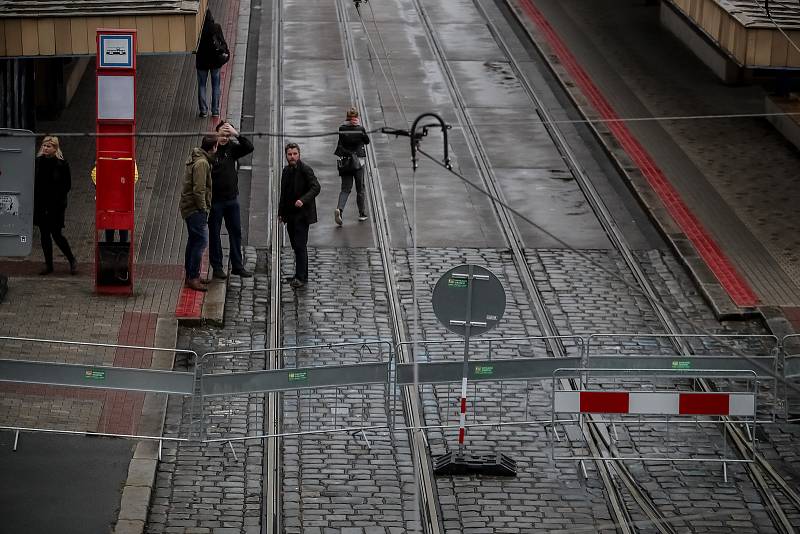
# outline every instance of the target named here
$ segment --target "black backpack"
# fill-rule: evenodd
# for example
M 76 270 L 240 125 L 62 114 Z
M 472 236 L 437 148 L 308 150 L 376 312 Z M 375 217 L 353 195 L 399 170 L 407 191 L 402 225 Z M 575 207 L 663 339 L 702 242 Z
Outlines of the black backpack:
M 220 24 L 215 24 L 216 27 L 211 40 L 211 47 L 213 54 L 215 68 L 219 68 L 228 62 L 230 56 L 228 46 L 224 38 Z

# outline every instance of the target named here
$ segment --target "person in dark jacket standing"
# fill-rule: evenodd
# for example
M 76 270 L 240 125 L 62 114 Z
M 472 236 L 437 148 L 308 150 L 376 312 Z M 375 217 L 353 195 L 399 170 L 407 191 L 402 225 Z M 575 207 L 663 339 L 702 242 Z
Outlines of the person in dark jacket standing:
M 341 226 L 343 222 L 342 215 L 355 180 L 357 198 L 357 206 L 359 213 L 359 221 L 367 220 L 365 187 L 364 182 L 364 166 L 362 158 L 366 157 L 365 145 L 369 144 L 370 140 L 363 126 L 359 125 L 359 113 L 354 107 L 347 111 L 345 123 L 339 127 L 339 133 L 338 142 L 334 154 L 340 157 L 338 166 L 341 179 L 341 189 L 334 215 L 336 224 Z
M 200 271 L 203 252 L 208 242 L 208 227 L 207 222 L 212 200 L 211 168 L 213 155 L 217 147 L 217 135 L 208 135 L 203 138 L 200 148 L 193 148 L 186 163 L 179 206 L 180 212 L 186 223 L 188 236 L 185 253 L 185 269 L 186 275 L 185 286 L 196 291 L 207 291 L 200 278 Z
M 209 72 L 211 76 L 211 86 L 212 90 L 211 113 L 213 117 L 218 117 L 220 113 L 220 69 L 228 60 L 230 56 L 229 50 L 220 25 L 214 21 L 211 11 L 207 9 L 196 55 L 196 65 L 198 85 L 198 95 L 199 117 L 208 117 L 208 107 L 206 99 L 206 89 Z
M 53 240 L 57 244 L 69 263 L 71 275 L 77 274 L 77 263 L 67 240 L 61 233 L 65 225 L 65 215 L 68 194 L 71 188 L 71 177 L 70 168 L 61 151 L 58 138 L 54 136 L 45 136 L 37 154 L 35 165 L 34 202 L 34 224 L 39 227 L 41 235 L 41 244 L 45 261 L 45 269 L 38 274 L 47 275 L 53 272 Z
M 295 254 L 295 275 L 290 282 L 291 286 L 296 289 L 304 286 L 308 281 L 308 265 L 307 244 L 310 225 L 317 222 L 317 216 L 315 198 L 319 195 L 321 188 L 312 168 L 301 161 L 299 146 L 295 143 L 288 143 L 285 148 L 285 156 L 288 164 L 282 170 L 280 197 L 278 211 L 279 220 L 285 224 L 290 241 Z
M 229 253 L 232 266 L 231 273 L 243 277 L 251 277 L 252 273 L 244 268 L 242 253 L 242 238 L 239 201 L 238 196 L 238 160 L 253 152 L 254 148 L 251 142 L 243 136 L 227 121 L 222 120 L 216 127 L 218 135 L 218 146 L 212 169 L 212 202 L 208 225 L 210 234 L 209 261 L 213 269 L 213 278 L 225 279 L 227 275 L 223 267 L 223 253 L 220 232 L 224 221 L 229 237 Z

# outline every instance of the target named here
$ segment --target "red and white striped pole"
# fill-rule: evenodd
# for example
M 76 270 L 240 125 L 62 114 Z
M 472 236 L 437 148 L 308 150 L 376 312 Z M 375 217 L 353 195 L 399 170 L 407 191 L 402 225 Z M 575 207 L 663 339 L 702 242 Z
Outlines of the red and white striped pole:
M 464 450 L 465 428 L 466 421 L 467 393 L 467 377 L 463 375 L 462 379 L 460 413 L 460 422 L 458 442 L 459 444 L 459 454 L 463 455 Z

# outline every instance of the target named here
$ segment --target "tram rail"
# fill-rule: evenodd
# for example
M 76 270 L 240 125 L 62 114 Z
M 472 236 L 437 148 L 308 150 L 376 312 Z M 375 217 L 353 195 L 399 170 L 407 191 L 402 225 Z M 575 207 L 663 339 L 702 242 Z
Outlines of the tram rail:
M 270 308 L 268 317 L 270 321 L 267 336 L 267 347 L 274 348 L 282 346 L 281 311 L 281 238 L 283 230 L 277 216 L 278 204 L 280 196 L 280 171 L 283 166 L 283 148 L 281 144 L 282 139 L 275 137 L 270 143 L 272 176 L 268 197 L 269 235 Z M 282 485 L 281 454 L 282 437 L 273 437 L 266 440 L 263 461 L 262 534 L 277 534 L 283 532 L 282 525 L 281 493 Z M 272 47 L 270 70 L 271 91 L 270 100 L 270 126 L 273 131 L 281 131 L 283 125 L 282 106 L 282 18 L 283 0 L 275 0 L 271 3 L 272 7 L 271 27 Z M 282 423 L 282 394 L 275 392 L 266 395 L 264 429 L 267 434 L 280 434 Z M 267 369 L 277 369 L 282 367 L 282 352 L 269 350 L 265 363 Z
M 440 513 L 432 464 L 424 432 L 421 428 L 424 424 L 423 412 L 418 391 L 414 388 L 405 387 L 402 391 L 404 412 L 410 431 L 410 444 L 417 471 L 419 494 L 414 497 L 420 506 L 420 519 L 425 533 L 436 534 L 443 532 L 443 525 Z M 390 322 L 395 343 L 407 343 L 408 337 L 404 327 L 403 313 L 394 273 L 386 207 L 378 173 L 378 166 L 373 149 L 367 146 L 367 158 L 373 174 L 369 179 L 370 205 L 374 223 L 373 228 L 376 243 L 381 255 L 384 278 L 387 287 Z M 362 115 L 365 127 L 369 129 L 368 107 L 366 103 L 358 74 L 356 59 L 356 49 L 348 22 L 348 15 L 344 5 L 345 0 L 336 0 L 337 13 L 340 22 L 349 90 L 359 108 L 365 111 Z M 405 354 L 397 354 L 397 363 L 409 363 L 404 358 Z
M 654 289 L 603 201 L 547 109 L 527 79 L 495 24 L 479 0 L 474 1 L 493 36 L 584 194 L 613 246 L 623 259 L 668 334 L 679 334 L 681 330 L 659 302 Z M 615 525 L 622 532 L 636 532 L 636 524 L 625 501 L 624 489 L 649 520 L 648 525 L 663 533 L 677 532 L 673 524 L 684 519 L 666 517 L 622 461 L 612 460 L 614 444 L 603 430 L 602 418 L 593 418 L 581 427 L 593 457 L 609 459 L 596 462 Z M 403 401 L 420 491 L 415 497 L 419 504 L 425 532 L 443 532 L 432 467 L 428 453 L 423 412 L 416 387 L 404 390 Z M 486 190 L 498 199 L 505 201 L 503 192 L 494 174 L 486 152 L 432 24 L 420 0 L 412 0 L 423 24 L 423 28 L 456 108 L 456 114 Z M 535 282 L 527 259 L 521 234 L 511 212 L 494 201 L 493 206 L 516 267 L 544 335 L 549 337 L 548 352 L 552 357 L 563 357 L 567 352 L 558 340 L 558 329 Z M 379 179 L 368 180 L 371 199 L 370 208 L 374 223 L 373 235 L 382 260 L 385 281 L 389 295 L 388 306 L 395 343 L 406 343 L 407 338 L 394 274 L 386 208 Z M 789 518 L 775 496 L 773 486 L 792 504 L 800 510 L 800 498 L 761 455 L 756 454 L 756 462 L 747 465 L 752 481 L 761 493 L 776 527 L 782 532 L 794 532 Z M 280 532 L 280 437 L 269 438 L 265 461 L 265 532 Z M 365 127 L 369 127 L 366 104 L 360 82 L 352 33 L 344 0 L 336 0 L 336 10 L 340 26 L 350 93 L 364 114 Z M 280 323 L 280 240 L 281 228 L 273 216 L 271 242 L 272 290 L 269 339 L 270 347 L 278 347 L 281 338 Z M 280 82 L 281 18 L 282 1 L 273 3 L 272 125 L 274 131 L 282 130 Z M 267 407 L 267 433 L 280 433 L 280 395 L 271 393 Z M 736 446 L 745 458 L 751 453 L 742 429 L 730 421 L 726 421 Z M 679 337 L 672 340 L 677 354 L 690 355 L 693 351 Z M 275 172 L 282 167 L 282 149 L 277 139 L 273 144 Z M 273 180 L 270 213 L 274 214 L 279 180 Z M 368 150 L 369 167 L 377 174 L 378 169 L 373 150 Z M 568 388 L 577 389 L 577 383 L 564 383 Z M 270 366 L 281 366 L 281 361 L 269 361 Z
M 687 356 L 694 354 L 691 348 L 679 334 L 683 334 L 669 313 L 660 302 L 652 284 L 646 276 L 609 211 L 588 176 L 583 170 L 551 115 L 529 83 L 499 32 L 479 0 L 475 0 L 475 5 L 483 16 L 494 38 L 505 54 L 521 84 L 535 105 L 544 125 L 559 148 L 596 215 L 620 255 L 656 314 L 666 333 L 672 336 L 670 340 L 678 355 Z M 756 451 L 741 426 L 736 424 L 730 418 L 724 417 L 724 422 L 735 446 L 742 458 L 754 457 L 756 462 L 744 464 L 752 481 L 761 494 L 776 528 L 781 532 L 796 532 L 785 511 L 775 496 L 772 485 L 786 497 L 790 503 L 800 512 L 800 496 L 783 479 L 764 457 Z M 703 391 L 709 392 L 714 390 L 713 384 L 702 378 L 698 383 Z M 639 503 L 655 523 L 656 519 L 645 507 L 645 503 Z M 653 506 L 652 512 L 658 512 Z M 544 62 L 550 66 L 545 57 Z
M 505 203 L 505 197 L 489 162 L 488 156 L 477 130 L 468 113 L 466 104 L 448 62 L 443 48 L 437 37 L 427 13 L 419 0 L 412 0 L 422 20 L 425 33 L 444 76 L 449 91 L 456 106 L 456 113 L 474 160 L 477 164 L 482 181 L 488 192 Z M 631 516 L 626 506 L 621 489 L 615 482 L 615 477 L 621 479 L 633 499 L 637 502 L 656 528 L 664 534 L 675 532 L 668 519 L 660 513 L 655 503 L 635 480 L 628 469 L 616 462 L 613 469 L 609 461 L 597 461 L 596 466 L 605 487 L 608 504 L 616 525 L 625 533 L 635 532 Z M 566 357 L 566 351 L 558 339 L 558 329 L 534 280 L 528 264 L 520 231 L 511 213 L 502 205 L 492 202 L 503 233 L 511 250 L 516 269 L 526 290 L 543 334 L 548 337 L 549 354 L 554 357 Z M 496 40 L 544 122 L 552 127 L 552 122 L 541 102 L 528 83 L 517 63 L 479 2 L 474 2 Z M 596 424 L 585 424 L 582 429 L 593 457 L 612 457 L 610 445 L 604 441 Z M 576 159 L 562 135 L 554 128 L 549 128 L 553 140 L 572 169 L 580 169 Z M 603 226 L 615 235 L 619 232 L 609 214 L 603 220 Z M 564 387 L 578 390 L 578 384 L 565 380 Z

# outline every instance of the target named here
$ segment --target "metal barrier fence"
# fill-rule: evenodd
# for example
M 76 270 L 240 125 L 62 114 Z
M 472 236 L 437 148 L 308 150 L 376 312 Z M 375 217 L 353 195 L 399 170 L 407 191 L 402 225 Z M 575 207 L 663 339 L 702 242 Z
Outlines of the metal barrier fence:
M 731 388 L 740 387 L 749 388 L 753 376 L 760 382 L 759 391 L 762 397 L 758 406 L 764 409 L 760 423 L 773 422 L 782 411 L 783 398 L 780 380 L 780 358 L 782 343 L 775 335 L 726 334 L 716 335 L 692 334 L 626 334 L 604 333 L 590 335 L 587 339 L 587 368 L 641 369 L 644 374 L 653 369 L 670 369 L 677 372 L 718 370 L 723 371 L 748 371 L 754 375 L 731 375 L 717 378 L 725 381 L 723 387 Z M 654 340 L 661 343 L 683 340 L 695 351 L 691 356 L 657 353 L 637 353 L 641 340 Z M 624 348 L 617 346 L 616 354 L 610 356 L 600 348 L 612 340 L 621 340 L 630 344 Z M 746 357 L 735 354 L 731 349 L 731 344 L 749 346 Z M 625 354 L 624 359 L 620 359 L 620 352 L 633 351 Z M 701 350 L 710 354 L 698 354 Z M 745 384 L 735 384 L 738 380 Z M 743 348 L 736 348 L 744 353 Z
M 625 461 L 722 462 L 727 481 L 727 463 L 752 463 L 755 458 L 758 386 L 757 374 L 750 370 L 710 369 L 676 370 L 672 368 L 622 369 L 616 366 L 607 368 L 560 368 L 553 371 L 550 421 L 552 433 L 548 436 L 552 460 L 593 461 Z M 616 425 L 628 427 L 635 425 L 664 425 L 666 437 L 657 444 L 649 442 L 647 448 L 656 449 L 669 441 L 681 425 L 700 426 L 700 417 L 708 418 L 707 423 L 723 425 L 722 452 L 717 456 L 679 456 L 638 454 L 634 456 L 615 454 L 600 457 L 589 455 L 556 455 L 555 441 L 562 442 L 558 429 L 573 425 L 581 428 L 585 425 L 609 426 L 611 430 L 607 435 L 613 452 L 621 447 Z M 641 380 L 647 377 L 682 379 L 745 379 L 752 387 L 746 391 L 704 393 L 706 392 L 630 388 L 630 379 Z M 751 458 L 728 457 L 727 424 L 724 417 L 746 423 L 753 448 Z M 559 384 L 571 379 L 581 384 L 579 389 L 559 389 Z M 616 388 L 613 382 L 620 379 L 627 380 L 627 388 Z M 558 419 L 557 414 L 572 414 L 572 419 Z M 603 381 L 592 387 L 591 379 Z M 629 448 L 636 448 L 631 438 Z M 565 431 L 564 435 L 576 435 Z
M 209 352 L 200 357 L 188 350 L 0 336 L 0 363 L 0 382 L 13 385 L 4 389 L 8 395 L 23 394 L 33 385 L 191 397 L 188 422 L 182 418 L 175 438 L 135 432 L 139 413 L 129 418 L 130 432 L 97 430 L 72 420 L 50 425 L 0 424 L 0 430 L 15 430 L 15 449 L 20 431 L 85 434 L 159 441 L 198 441 L 204 443 L 228 443 L 294 435 L 349 433 L 363 438 L 369 447 L 368 431 L 391 431 L 410 427 L 396 424 L 398 388 L 428 385 L 455 407 L 458 396 L 453 386 L 462 382 L 464 339 L 451 339 L 403 343 L 396 346 L 385 340 L 260 349 Z M 477 400 L 466 427 L 553 424 L 553 417 L 533 418 L 529 403 L 530 382 L 551 381 L 560 368 L 580 369 L 581 386 L 586 388 L 588 376 L 613 382 L 623 380 L 675 380 L 714 376 L 717 380 L 743 381 L 745 390 L 760 392 L 763 384 L 769 385 L 767 398 L 777 406 L 777 372 L 790 381 L 800 379 L 800 334 L 786 337 L 733 335 L 715 336 L 726 342 L 737 339 L 769 348 L 770 354 L 757 354 L 744 358 L 725 353 L 687 357 L 659 354 L 634 353 L 637 342 L 618 348 L 616 355 L 605 352 L 609 340 L 624 338 L 629 342 L 648 338 L 663 341 L 676 337 L 705 342 L 710 336 L 596 334 L 589 336 L 471 338 L 468 382 L 472 382 L 474 400 L 480 387 L 493 406 L 482 411 Z M 283 392 L 285 404 L 297 415 L 280 431 L 252 431 L 234 421 L 247 413 L 251 398 L 271 392 Z M 187 354 L 197 363 L 193 373 L 109 366 L 121 352 Z M 277 370 L 225 370 L 236 357 L 245 361 L 271 352 L 280 352 L 285 367 Z M 445 410 L 445 420 L 421 428 L 459 428 L 455 411 Z M 559 359 L 547 357 L 548 343 L 559 342 L 569 356 Z M 526 385 L 512 394 L 525 396 L 524 400 L 513 397 L 514 410 L 505 405 L 512 382 Z M 74 360 L 82 363 L 29 361 L 23 357 Z M 333 357 L 342 365 L 314 365 Z M 396 354 L 416 363 L 397 363 Z M 760 398 L 754 406 L 765 404 Z
M 547 419 L 532 419 L 530 405 L 531 381 L 549 379 L 554 369 L 567 365 L 583 366 L 585 354 L 585 340 L 579 336 L 523 336 L 502 338 L 495 337 L 470 338 L 470 357 L 467 380 L 473 389 L 468 398 L 471 405 L 464 428 L 516 426 L 547 424 Z M 403 355 L 402 360 L 415 363 L 397 363 L 393 399 L 397 399 L 397 386 L 432 386 L 435 397 L 446 396 L 446 406 L 458 407 L 463 376 L 463 338 L 402 343 L 397 346 L 397 355 Z M 421 429 L 456 429 L 462 427 L 455 411 L 445 410 L 446 420 L 437 424 L 423 425 Z M 559 359 L 546 356 L 550 342 L 561 343 L 569 357 Z M 507 398 L 510 404 L 517 405 L 518 419 L 505 417 Z M 491 407 L 481 406 L 478 389 L 483 389 L 484 397 L 493 399 Z M 494 413 L 498 414 L 495 421 L 484 415 Z M 524 384 L 522 395 L 518 384 Z M 431 361 L 433 355 L 438 361 Z M 514 397 L 524 395 L 520 400 Z
M 800 421 L 800 394 L 797 390 L 800 385 L 800 334 L 792 334 L 784 337 L 781 342 L 783 358 L 783 376 L 787 384 L 784 388 L 784 395 L 786 400 L 785 407 L 785 416 L 788 422 L 796 422 Z M 795 387 L 788 387 L 789 384 Z
M 144 363 L 155 355 L 163 355 L 171 362 L 176 352 L 196 356 L 195 351 L 153 347 L 0 336 L 0 382 L 6 384 L 0 390 L 13 403 L 20 396 L 52 394 L 58 396 L 60 405 L 68 401 L 86 405 L 102 401 L 103 410 L 86 416 L 86 410 L 79 410 L 77 415 L 61 408 L 57 413 L 43 409 L 32 417 L 29 425 L 19 424 L 19 417 L 11 424 L 12 413 L 6 412 L 0 430 L 15 431 L 13 450 L 17 449 L 20 432 L 35 432 L 114 437 L 158 441 L 159 447 L 163 441 L 190 441 L 193 433 L 191 421 L 186 425 L 182 419 L 175 439 L 154 434 L 161 428 L 150 428 L 153 434 L 137 433 L 141 422 L 141 408 L 165 400 L 154 395 L 166 396 L 177 395 L 194 398 L 197 382 L 196 373 L 112 366 L 115 359 Z M 22 360 L 22 356 L 40 359 L 72 359 L 83 363 L 71 363 Z M 133 397 L 125 397 L 115 392 L 133 392 Z M 63 391 L 42 388 L 68 388 Z
M 388 430 L 391 425 L 389 414 L 389 375 L 393 352 L 391 343 L 383 340 L 362 342 L 353 342 L 233 351 L 218 351 L 204 354 L 198 363 L 200 384 L 200 424 L 203 443 L 227 443 L 235 455 L 233 442 L 299 435 L 348 433 L 360 436 L 370 446 L 367 431 Z M 231 420 L 245 415 L 251 395 L 263 395 L 272 392 L 282 392 L 295 395 L 294 399 L 284 398 L 284 402 L 292 404 L 297 412 L 297 427 L 285 431 L 252 433 L 240 424 L 237 429 Z M 218 358 L 230 359 L 237 356 L 265 355 L 272 352 L 279 352 L 284 363 L 293 359 L 293 366 L 275 370 L 229 372 L 216 364 Z M 353 362 L 342 365 L 321 366 L 303 365 L 307 361 L 324 361 L 326 353 L 335 354 L 337 360 Z M 380 418 L 382 413 L 385 420 L 377 422 L 372 419 Z

